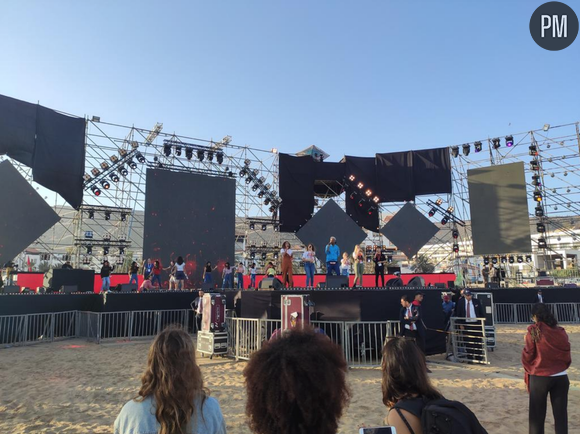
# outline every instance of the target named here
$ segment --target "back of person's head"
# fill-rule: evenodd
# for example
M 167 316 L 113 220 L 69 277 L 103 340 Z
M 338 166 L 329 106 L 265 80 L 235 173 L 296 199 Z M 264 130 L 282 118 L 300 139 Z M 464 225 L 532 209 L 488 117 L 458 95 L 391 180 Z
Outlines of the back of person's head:
M 555 327 L 558 323 L 555 317 L 549 307 L 545 304 L 541 303 L 538 303 L 533 306 L 532 311 L 532 316 L 537 322 L 541 322 L 551 327 Z
M 300 330 L 296 329 L 266 345 L 260 350 L 253 354 L 244 372 L 247 394 L 246 412 L 251 430 L 257 434 L 290 434 L 301 433 L 334 434 L 337 430 L 339 420 L 350 399 L 350 393 L 346 381 L 347 365 L 341 349 L 323 334 L 315 333 L 312 329 Z
M 202 376 L 195 359 L 195 351 L 191 337 L 182 329 L 174 326 L 170 326 L 161 332 L 155 339 L 150 348 L 146 370 L 141 379 L 142 383 L 137 400 L 152 396 L 155 401 L 155 416 L 161 427 L 159 433 L 164 434 L 183 433 L 190 422 L 194 411 L 195 401 L 199 399 L 202 406 L 206 396 Z
M 383 349 L 382 374 L 382 383 L 383 403 L 388 407 L 392 407 L 399 401 L 416 396 L 431 399 L 438 399 L 442 397 L 440 393 L 431 383 L 428 377 L 425 357 L 414 340 L 405 338 L 393 338 L 388 340 Z
M 179 256 L 177 259 L 177 263 L 178 265 L 182 265 L 184 261 L 182 257 L 183 256 Z

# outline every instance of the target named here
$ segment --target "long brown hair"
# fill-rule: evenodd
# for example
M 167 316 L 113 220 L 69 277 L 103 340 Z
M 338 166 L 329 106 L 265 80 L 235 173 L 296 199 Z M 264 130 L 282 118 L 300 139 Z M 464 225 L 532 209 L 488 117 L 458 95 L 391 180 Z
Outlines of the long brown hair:
M 394 406 L 398 401 L 414 397 L 423 397 L 430 400 L 443 398 L 441 394 L 431 383 L 427 375 L 427 368 L 425 358 L 422 352 L 414 340 L 405 338 L 394 338 L 388 340 L 383 349 L 382 376 L 382 385 L 383 403 L 390 408 Z
M 196 400 L 201 400 L 199 404 L 201 409 L 208 394 L 204 388 L 201 372 L 195 360 L 195 351 L 191 337 L 182 329 L 176 326 L 169 326 L 156 337 L 150 348 L 146 370 L 141 379 L 142 385 L 138 395 L 135 399 L 141 401 L 150 396 L 154 398 L 156 406 L 155 416 L 160 425 L 160 434 L 184 434 L 193 416 Z

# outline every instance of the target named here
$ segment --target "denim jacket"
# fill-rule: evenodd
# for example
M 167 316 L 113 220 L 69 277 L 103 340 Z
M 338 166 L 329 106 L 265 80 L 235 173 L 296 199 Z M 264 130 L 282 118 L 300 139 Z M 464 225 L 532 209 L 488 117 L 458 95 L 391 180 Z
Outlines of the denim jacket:
M 155 404 L 153 396 L 149 396 L 141 402 L 131 400 L 124 405 L 114 424 L 114 434 L 158 434 L 160 427 L 155 415 Z M 202 409 L 200 409 L 199 404 L 195 406 L 195 411 L 192 419 L 194 422 L 190 424 L 188 434 L 226 434 L 226 429 L 225 422 L 218 402 L 215 398 L 209 397 L 205 401 Z

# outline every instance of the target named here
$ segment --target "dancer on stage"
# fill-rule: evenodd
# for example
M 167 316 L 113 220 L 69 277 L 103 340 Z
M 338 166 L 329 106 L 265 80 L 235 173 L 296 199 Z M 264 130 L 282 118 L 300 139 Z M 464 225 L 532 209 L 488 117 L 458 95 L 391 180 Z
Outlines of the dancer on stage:
M 203 282 L 206 283 L 212 283 L 212 271 L 216 270 L 218 266 L 216 266 L 212 268 L 211 262 L 209 260 L 204 267 L 203 278 Z
M 162 268 L 159 260 L 155 260 L 154 263 L 152 271 L 153 279 L 152 277 L 152 282 L 154 285 L 156 281 L 157 282 L 160 290 L 162 287 L 161 278 L 161 274 Z
M 174 261 L 170 261 L 170 266 L 162 269 L 165 271 L 169 271 L 169 285 L 168 290 L 172 290 L 176 289 L 176 281 L 175 274 L 176 270 Z
M 134 284 L 138 285 L 138 274 L 139 268 L 137 264 L 137 262 L 133 261 L 130 267 L 129 276 L 130 274 L 130 279 L 129 284 Z
M 151 290 L 155 288 L 154 287 L 151 282 L 152 276 L 151 274 L 149 277 L 149 278 L 143 280 L 143 281 L 139 289 L 139 292 L 146 292 Z
M 331 275 L 333 274 L 340 275 L 339 259 L 340 257 L 340 249 L 336 242 L 336 238 L 332 236 L 329 241 L 329 244 L 327 244 L 325 249 L 327 270 L 327 275 Z
M 240 289 L 244 289 L 244 282 L 243 282 L 245 271 L 245 267 L 244 265 L 241 261 L 238 265 L 236 272 L 237 272 L 237 288 Z
M 180 290 L 184 289 L 184 283 L 186 278 L 185 269 L 186 264 L 185 263 L 182 257 L 183 256 L 179 256 L 176 262 L 174 267 L 175 269 L 175 278 L 177 286 L 177 289 Z
M 306 287 L 309 288 L 314 287 L 315 263 L 315 248 L 313 244 L 308 244 L 307 249 L 303 254 L 302 260 L 303 259 L 306 277 Z
M 109 291 L 110 287 L 110 275 L 114 268 L 113 266 L 110 266 L 109 261 L 105 260 L 102 267 L 100 271 L 101 278 L 102 280 L 102 286 L 101 291 L 104 292 Z
M 229 262 L 226 262 L 222 274 L 223 281 L 222 286 L 225 289 L 233 289 L 233 270 Z
M 144 279 L 144 280 L 148 279 L 152 272 L 153 266 L 153 264 L 150 258 L 148 258 L 144 263 L 142 268 L 142 272 Z
M 359 286 L 363 288 L 363 277 L 364 271 L 365 257 L 361 248 L 359 245 L 356 245 L 352 255 L 353 257 L 354 263 L 355 279 L 353 284 L 353 288 L 357 286 L 358 281 Z
M 348 253 L 344 252 L 342 257 L 340 269 L 342 277 L 343 276 L 349 276 L 350 265 L 351 265 Z
M 250 288 L 256 288 L 256 273 L 257 275 L 256 263 L 252 263 L 249 271 L 250 277 Z
M 282 248 L 280 252 L 282 256 L 282 275 L 284 286 L 293 287 L 293 272 L 292 268 L 293 250 L 292 252 L 290 242 L 286 241 L 282 244 Z
M 266 277 L 276 277 L 276 270 L 274 264 L 271 262 L 269 262 L 266 268 Z
M 382 252 L 381 246 L 376 246 L 375 255 L 373 261 L 375 264 L 375 279 L 376 287 L 379 287 L 379 275 L 381 278 L 381 287 L 385 287 L 384 266 L 386 259 L 385 255 Z

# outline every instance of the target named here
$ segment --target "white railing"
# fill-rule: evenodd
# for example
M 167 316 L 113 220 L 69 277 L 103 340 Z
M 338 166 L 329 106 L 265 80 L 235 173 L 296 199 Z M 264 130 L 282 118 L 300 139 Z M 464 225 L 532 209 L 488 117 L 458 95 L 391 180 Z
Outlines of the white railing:
M 485 318 L 460 318 L 452 317 L 450 323 L 450 330 L 452 341 L 453 354 L 455 361 L 473 363 L 488 364 L 487 347 L 487 342 L 485 332 Z
M 495 322 L 498 324 L 527 324 L 531 323 L 531 314 L 534 303 L 494 303 L 495 315 Z M 559 323 L 580 323 L 580 303 L 547 303 L 546 305 L 551 309 L 555 317 Z

